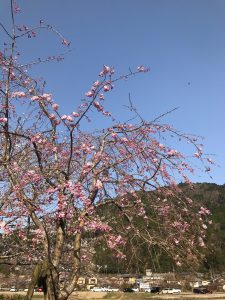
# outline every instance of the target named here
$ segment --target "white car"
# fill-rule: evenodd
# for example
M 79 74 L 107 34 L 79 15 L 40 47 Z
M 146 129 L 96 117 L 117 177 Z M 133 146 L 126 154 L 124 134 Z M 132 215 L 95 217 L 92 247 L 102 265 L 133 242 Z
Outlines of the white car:
M 10 288 L 10 292 L 16 292 L 17 291 L 15 287 L 11 287 L 13 288 Z
M 163 294 L 176 294 L 181 293 L 181 289 L 175 288 L 164 288 L 162 291 Z
M 119 292 L 119 289 L 117 288 L 111 288 L 111 291 L 114 292 Z
M 110 292 L 117 292 L 120 290 L 117 288 L 107 287 L 103 289 L 105 290 L 103 291 Z
M 94 287 L 90 290 L 94 292 L 101 292 L 105 291 L 105 288 L 99 287 Z

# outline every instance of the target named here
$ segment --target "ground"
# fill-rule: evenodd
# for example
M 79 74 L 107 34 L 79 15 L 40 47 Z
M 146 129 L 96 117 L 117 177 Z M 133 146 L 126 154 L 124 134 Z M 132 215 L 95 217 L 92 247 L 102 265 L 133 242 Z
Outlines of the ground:
M 145 293 L 124 293 L 120 292 L 118 293 L 96 292 L 75 292 L 70 296 L 69 300 L 91 300 L 95 299 L 116 300 L 146 300 L 150 299 L 155 300 L 161 300 L 165 299 L 176 300 L 201 300 L 199 299 L 209 300 L 213 299 L 214 300 L 220 299 L 221 300 L 225 300 L 225 293 L 215 293 L 211 294 L 201 295 L 190 293 L 184 293 L 177 295 L 156 295 Z M 33 299 L 36 300 L 42 300 L 43 298 L 41 293 L 35 293 Z M 16 293 L 5 292 L 1 292 L 1 294 L 6 294 L 15 295 Z M 18 292 L 17 294 L 25 295 L 25 292 Z

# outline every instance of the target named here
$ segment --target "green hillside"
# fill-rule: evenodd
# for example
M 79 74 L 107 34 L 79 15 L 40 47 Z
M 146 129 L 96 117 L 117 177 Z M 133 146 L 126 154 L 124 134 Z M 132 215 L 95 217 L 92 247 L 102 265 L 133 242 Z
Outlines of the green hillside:
M 211 213 L 212 224 L 207 229 L 206 248 L 202 250 L 204 257 L 198 266 L 193 266 L 199 271 L 214 273 L 223 272 L 225 271 L 225 192 L 225 185 L 219 185 L 208 183 L 196 183 L 192 190 L 187 184 L 180 184 L 180 188 L 186 192 L 193 200 L 199 202 L 210 209 Z M 156 246 L 152 246 L 150 247 L 141 240 L 133 239 L 131 238 L 132 242 L 123 250 L 128 259 L 124 260 L 116 259 L 112 253 L 105 247 L 104 243 L 98 244 L 95 248 L 96 252 L 94 256 L 95 264 L 98 265 L 99 272 L 104 272 L 115 273 L 119 272 L 126 273 L 143 273 L 145 269 L 149 268 L 156 272 L 179 271 L 186 271 L 190 268 L 184 265 L 179 268 L 176 267 L 172 259 L 163 251 Z M 142 224 L 139 224 L 140 228 L 141 229 Z M 113 214 L 111 210 L 109 214 Z

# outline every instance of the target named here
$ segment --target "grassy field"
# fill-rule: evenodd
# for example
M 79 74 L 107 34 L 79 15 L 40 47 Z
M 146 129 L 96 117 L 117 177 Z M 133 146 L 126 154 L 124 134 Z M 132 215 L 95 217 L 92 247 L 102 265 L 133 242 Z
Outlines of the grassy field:
M 158 294 L 142 293 L 124 293 L 120 292 L 116 293 L 98 292 L 74 292 L 69 298 L 69 300 L 101 300 L 99 299 L 106 300 L 170 300 L 198 300 L 202 299 L 207 300 L 225 300 L 225 293 L 216 293 L 203 295 L 183 293 L 178 295 L 170 295 L 166 294 L 162 295 Z M 13 296 L 17 296 L 15 295 L 17 294 L 24 296 L 25 296 L 25 293 L 21 292 L 22 293 L 14 293 L 6 292 L 1 294 L 7 295 L 15 299 Z M 35 300 L 42 300 L 44 299 L 42 294 L 36 293 L 35 293 L 32 299 Z
M 225 293 L 216 293 L 205 295 L 201 295 L 190 293 L 184 293 L 176 295 L 161 294 L 139 293 L 121 293 L 123 292 L 115 293 L 105 293 L 101 292 L 97 293 L 91 292 L 81 292 L 77 293 L 74 293 L 74 294 L 70 296 L 69 300 L 96 300 L 100 299 L 111 300 L 170 300 L 197 300 L 201 299 L 208 300 L 215 300 L 219 299 L 221 300 L 225 300 Z

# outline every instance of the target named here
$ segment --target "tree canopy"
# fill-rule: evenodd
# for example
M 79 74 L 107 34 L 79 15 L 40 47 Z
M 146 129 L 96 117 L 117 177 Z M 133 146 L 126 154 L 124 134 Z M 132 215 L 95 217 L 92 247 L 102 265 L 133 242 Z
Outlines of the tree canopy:
M 6 47 L 0 54 L 0 99 L 1 103 L 0 122 L 0 141 L 2 146 L 0 150 L 1 210 L 1 227 L 3 238 L 16 233 L 19 242 L 3 251 L 2 257 L 12 258 L 19 263 L 26 262 L 36 265 L 27 296 L 30 300 L 36 283 L 41 281 L 46 299 L 67 299 L 76 286 L 83 265 L 89 257 L 82 250 L 89 239 L 93 243 L 103 239 L 106 246 L 119 258 L 125 258 L 123 247 L 133 239 L 143 239 L 150 246 L 156 246 L 172 254 L 177 266 L 184 260 L 195 261 L 200 254 L 199 247 L 204 247 L 205 232 L 210 214 L 209 210 L 195 202 L 180 189 L 176 182 L 181 180 L 192 186 L 188 176 L 193 172 L 192 159 L 200 161 L 206 169 L 212 161 L 204 155 L 200 139 L 195 136 L 182 133 L 169 125 L 161 123 L 163 115 L 151 121 L 144 120 L 130 102 L 129 108 L 133 113 L 134 119 L 126 122 L 115 121 L 104 107 L 105 98 L 118 81 L 150 70 L 141 65 L 134 71 L 130 70 L 126 75 L 117 75 L 112 67 L 104 65 L 98 76 L 84 96 L 76 111 L 65 113 L 53 99 L 52 94 L 46 90 L 45 83 L 34 79 L 29 73 L 31 64 L 21 64 L 17 55 L 18 50 L 17 43 L 18 39 L 34 36 L 35 30 L 44 29 L 52 31 L 58 35 L 66 47 L 70 44 L 51 26 L 42 24 L 36 29 L 21 28 L 16 26 L 14 16 L 18 10 L 15 1 L 11 0 L 12 32 L 8 32 L 2 24 L 1 28 L 7 32 L 9 40 Z M 86 121 L 95 122 L 96 115 L 94 111 L 111 120 L 111 126 L 94 132 L 85 131 L 83 125 Z M 174 140 L 184 143 L 189 150 L 184 154 L 169 145 Z M 143 200 L 142 192 L 155 191 Z M 64 263 L 70 262 L 69 270 L 63 269 Z M 61 281 L 62 270 L 64 279 Z

